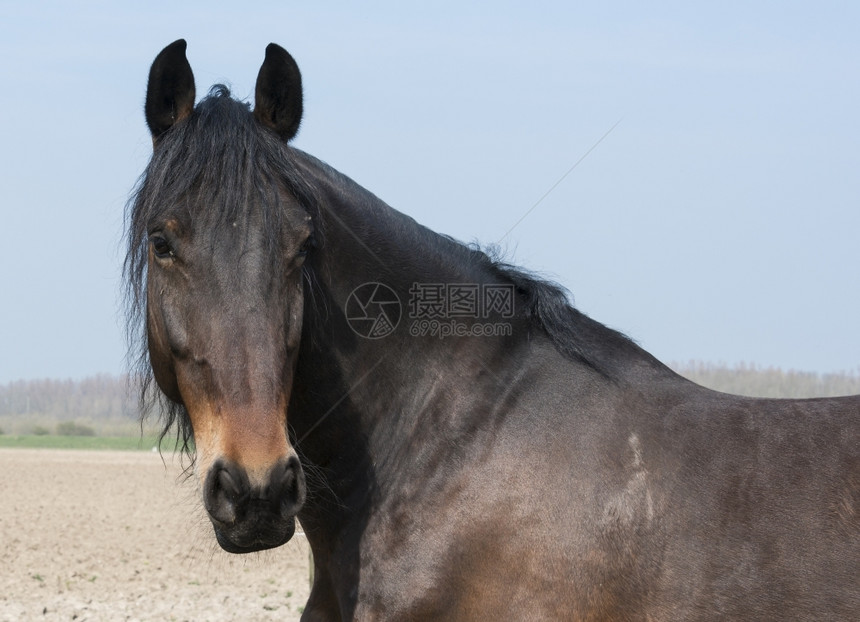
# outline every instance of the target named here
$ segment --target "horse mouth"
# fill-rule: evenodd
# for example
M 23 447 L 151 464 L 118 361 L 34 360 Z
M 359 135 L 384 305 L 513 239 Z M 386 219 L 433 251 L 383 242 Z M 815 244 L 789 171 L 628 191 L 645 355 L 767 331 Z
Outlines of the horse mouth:
M 271 525 L 264 529 L 244 527 L 240 525 L 232 527 L 226 527 L 214 525 L 214 530 L 217 542 L 224 551 L 235 554 L 245 554 L 275 548 L 281 546 L 289 541 L 295 533 L 295 519 L 290 519 L 277 526 Z

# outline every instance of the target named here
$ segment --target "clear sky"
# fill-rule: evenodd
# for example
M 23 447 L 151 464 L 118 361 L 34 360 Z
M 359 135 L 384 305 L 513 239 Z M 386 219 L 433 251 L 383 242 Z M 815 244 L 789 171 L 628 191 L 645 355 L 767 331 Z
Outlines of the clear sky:
M 213 82 L 227 82 L 239 98 L 250 98 L 266 44 L 278 41 L 298 59 L 305 83 L 305 120 L 295 145 L 332 164 L 393 206 L 438 231 L 482 245 L 501 241 L 512 261 L 554 278 L 570 290 L 580 310 L 628 334 L 663 361 L 745 362 L 821 372 L 860 369 L 860 8 L 857 2 L 486 2 L 377 2 L 319 6 L 304 2 L 255 2 L 250 10 L 235 2 L 0 2 L 0 383 L 20 378 L 73 377 L 125 370 L 120 295 L 123 206 L 151 151 L 141 108 L 149 64 L 164 45 L 184 36 L 201 96 Z M 614 124 L 619 125 L 505 238 L 507 232 Z

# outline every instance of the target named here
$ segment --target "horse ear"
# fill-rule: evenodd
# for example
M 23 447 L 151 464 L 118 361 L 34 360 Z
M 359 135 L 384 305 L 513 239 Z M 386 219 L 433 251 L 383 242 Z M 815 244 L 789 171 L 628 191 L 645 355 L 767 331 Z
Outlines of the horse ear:
M 296 135 L 300 124 L 303 110 L 301 76 L 298 66 L 292 56 L 280 46 L 271 43 L 267 46 L 265 58 L 258 75 L 256 85 L 254 116 L 262 124 L 272 129 L 287 142 Z
M 193 74 L 185 54 L 187 45 L 185 39 L 179 39 L 163 49 L 155 59 L 150 69 L 145 106 L 145 117 L 154 141 L 174 125 L 191 114 L 193 110 L 195 97 L 195 87 Z

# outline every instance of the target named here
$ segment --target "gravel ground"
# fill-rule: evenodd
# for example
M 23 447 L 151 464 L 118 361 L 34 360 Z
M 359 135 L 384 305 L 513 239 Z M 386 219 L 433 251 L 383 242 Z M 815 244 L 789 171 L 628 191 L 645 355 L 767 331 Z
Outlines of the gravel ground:
M 308 545 L 301 534 L 277 550 L 239 556 L 222 552 L 203 513 L 194 482 L 184 480 L 179 460 L 165 454 L 165 464 L 157 453 L 128 452 L 0 449 L 0 621 L 42 620 L 109 621 L 128 620 L 227 621 L 298 620 L 309 591 Z

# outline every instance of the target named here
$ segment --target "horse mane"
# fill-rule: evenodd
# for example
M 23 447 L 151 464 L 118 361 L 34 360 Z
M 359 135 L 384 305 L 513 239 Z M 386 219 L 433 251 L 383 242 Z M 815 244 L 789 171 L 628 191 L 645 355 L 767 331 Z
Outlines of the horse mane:
M 497 245 L 468 244 L 415 223 L 413 227 L 392 229 L 387 235 L 413 235 L 415 244 L 435 254 L 434 260 L 444 263 L 455 272 L 459 266 L 470 265 L 499 281 L 513 285 L 517 296 L 516 307 L 534 329 L 542 331 L 561 354 L 570 360 L 580 362 L 610 379 L 617 377 L 618 360 L 633 357 L 658 362 L 627 336 L 594 320 L 576 308 L 568 291 L 558 284 L 505 260 Z M 383 207 L 390 209 L 384 202 L 346 175 L 310 154 L 295 149 L 296 156 L 306 160 L 354 202 L 359 202 L 363 212 Z M 433 282 L 435 275 L 431 272 L 421 275 L 427 282 Z
M 568 359 L 582 363 L 609 379 L 617 377 L 617 362 L 632 355 L 639 357 L 645 353 L 629 337 L 594 320 L 577 309 L 572 302 L 568 290 L 553 281 L 542 278 L 527 270 L 509 263 L 499 257 L 498 251 L 494 246 L 485 250 L 472 246 L 469 251 L 478 256 L 474 259 L 499 279 L 513 285 L 518 297 L 519 308 L 531 325 L 543 332 L 560 353 Z
M 147 345 L 146 318 L 146 275 L 149 229 L 152 224 L 178 215 L 189 219 L 202 228 L 223 226 L 249 218 L 241 206 L 257 200 L 268 236 L 264 249 L 276 270 L 283 260 L 278 252 L 284 218 L 277 193 L 271 190 L 279 184 L 299 201 L 309 212 L 316 225 L 318 242 L 322 241 L 319 197 L 296 161 L 306 158 L 350 195 L 360 189 L 356 199 L 365 202 L 369 210 L 383 203 L 349 178 L 314 157 L 292 148 L 253 120 L 248 104 L 232 98 L 228 87 L 216 84 L 188 117 L 162 135 L 149 163 L 127 202 L 125 222 L 127 246 L 123 269 L 125 279 L 126 334 L 129 345 L 129 365 L 140 396 L 142 420 L 158 412 L 162 423 L 158 446 L 176 425 L 176 446 L 193 459 L 191 422 L 184 407 L 163 395 L 155 386 Z M 619 355 L 643 352 L 627 337 L 589 318 L 572 305 L 566 289 L 502 260 L 495 248 L 482 249 L 420 227 L 428 235 L 417 234 L 453 263 L 464 262 L 482 268 L 491 278 L 514 285 L 517 296 L 517 308 L 533 328 L 543 332 L 565 358 L 583 363 L 611 379 Z M 198 197 L 194 206 L 190 201 L 191 195 Z M 201 204 L 208 209 L 194 209 Z

